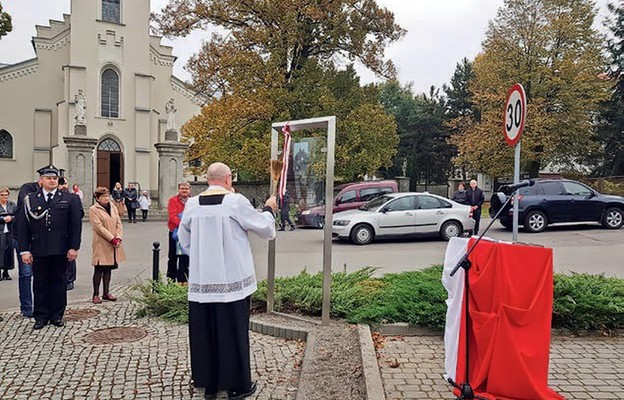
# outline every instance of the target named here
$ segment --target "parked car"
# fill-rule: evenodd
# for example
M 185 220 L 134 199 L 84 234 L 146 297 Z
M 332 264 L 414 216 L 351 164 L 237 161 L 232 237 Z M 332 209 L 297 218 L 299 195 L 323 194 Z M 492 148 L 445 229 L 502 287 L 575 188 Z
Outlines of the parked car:
M 618 229 L 622 227 L 624 219 L 624 197 L 601 194 L 585 184 L 571 180 L 537 179 L 534 185 L 519 189 L 519 218 L 518 222 L 527 232 L 542 232 L 548 225 L 562 223 L 599 222 L 606 228 L 613 229 Z M 504 186 L 500 188 L 504 196 L 494 194 L 491 199 L 490 216 L 494 216 L 501 208 L 510 191 L 508 187 Z M 500 219 L 501 224 L 507 228 L 511 228 L 513 224 L 513 208 L 511 203 L 501 212 Z
M 333 213 L 354 209 L 359 207 L 378 196 L 388 193 L 393 193 L 398 192 L 398 187 L 396 181 L 387 180 L 381 181 L 369 181 L 350 183 L 338 185 L 334 189 L 334 202 Z M 323 200 L 321 204 L 305 209 L 298 210 L 295 216 L 295 224 L 302 226 L 310 226 L 319 228 L 323 228 L 325 220 L 325 206 Z
M 471 217 L 471 207 L 447 199 L 443 197 L 427 193 L 420 193 L 409 192 L 387 194 L 374 199 L 357 209 L 337 213 L 334 217 L 332 230 L 334 238 L 349 240 L 358 245 L 364 245 L 370 243 L 377 238 L 385 236 L 401 236 L 421 234 L 437 234 L 444 240 L 459 236 L 466 232 L 471 231 L 474 227 L 474 221 Z

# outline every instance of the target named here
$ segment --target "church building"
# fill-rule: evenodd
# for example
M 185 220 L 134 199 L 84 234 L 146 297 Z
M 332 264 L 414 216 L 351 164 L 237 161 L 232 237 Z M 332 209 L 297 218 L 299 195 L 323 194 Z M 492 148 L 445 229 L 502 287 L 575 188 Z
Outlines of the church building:
M 130 183 L 135 183 L 166 207 L 167 198 L 177 192 L 176 184 L 183 179 L 183 155 L 188 145 L 179 141 L 179 127 L 194 115 L 199 114 L 202 100 L 194 95 L 181 80 L 171 74 L 176 57 L 172 56 L 172 48 L 161 44 L 161 38 L 149 33 L 150 0 L 71 0 L 71 15 L 64 14 L 63 21 L 50 20 L 49 26 L 36 26 L 37 35 L 31 39 L 37 57 L 16 64 L 0 66 L 0 185 L 15 188 L 36 178 L 36 169 L 51 163 L 63 169 L 70 185 L 78 183 L 85 194 L 85 206 L 96 185 L 112 188 L 116 181 L 126 187 Z

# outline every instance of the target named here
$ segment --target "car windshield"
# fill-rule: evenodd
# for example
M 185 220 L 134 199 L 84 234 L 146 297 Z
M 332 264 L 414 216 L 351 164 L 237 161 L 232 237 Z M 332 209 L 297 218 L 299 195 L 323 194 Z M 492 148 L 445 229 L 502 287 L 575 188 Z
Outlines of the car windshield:
M 387 195 L 383 195 L 375 198 L 372 200 L 359 207 L 359 210 L 366 211 L 372 211 L 378 208 L 385 203 L 391 199 L 392 199 L 392 197 Z

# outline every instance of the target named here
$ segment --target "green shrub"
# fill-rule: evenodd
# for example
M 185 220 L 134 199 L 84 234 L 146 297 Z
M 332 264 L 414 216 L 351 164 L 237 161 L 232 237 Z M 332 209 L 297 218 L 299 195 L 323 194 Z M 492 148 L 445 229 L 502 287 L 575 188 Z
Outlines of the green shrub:
M 419 271 L 411 271 L 393 274 L 387 274 L 380 278 L 373 278 L 376 268 L 368 267 L 349 273 L 345 271 L 332 274 L 331 316 L 344 318 L 353 323 L 382 323 L 403 322 L 435 329 L 444 329 L 447 294 L 441 283 L 442 267 L 438 265 Z M 554 294 L 552 327 L 565 328 L 575 331 L 586 330 L 607 330 L 624 328 L 624 280 L 597 275 L 577 274 L 570 275 L 556 274 L 554 278 Z M 299 275 L 275 279 L 275 309 L 279 311 L 320 316 L 322 307 L 322 273 L 310 274 L 303 270 Z M 187 287 L 173 283 L 157 283 L 152 291 L 152 283 L 136 285 L 142 296 L 134 299 L 143 305 L 139 315 L 159 316 L 169 320 L 184 323 L 188 322 Z M 267 281 L 258 282 L 258 290 L 252 296 L 254 308 L 264 310 L 267 292 Z
M 157 282 L 149 281 L 145 283 L 137 284 L 133 288 L 139 291 L 140 296 L 132 296 L 131 299 L 144 306 L 138 312 L 138 317 L 149 316 L 155 316 L 178 323 L 188 323 L 188 287 L 168 280 L 163 282 L 162 279 Z
M 420 271 L 412 271 L 394 274 L 386 274 L 381 280 L 383 284 L 383 290 L 378 291 L 370 300 L 350 312 L 347 318 L 350 322 L 388 323 L 399 322 L 407 322 L 411 324 L 440 329 L 444 327 L 447 294 L 441 283 L 442 267 L 436 266 Z
M 571 275 L 555 274 L 552 327 L 570 329 L 574 331 L 583 330 L 606 330 L 624 328 L 624 280 L 613 278 L 608 278 L 602 275 L 575 274 Z
M 275 309 L 280 311 L 295 312 L 310 315 L 320 315 L 322 307 L 322 273 L 310 274 L 305 270 L 297 276 L 276 278 L 275 283 Z M 372 277 L 376 268 L 367 267 L 352 273 L 342 272 L 332 274 L 331 289 L 332 293 L 331 310 L 331 315 L 337 317 L 346 317 L 351 310 L 360 306 L 374 291 L 374 284 L 368 282 L 375 281 Z M 257 308 L 262 308 L 267 299 L 267 281 L 262 281 L 257 284 L 259 289 L 254 293 L 252 300 Z

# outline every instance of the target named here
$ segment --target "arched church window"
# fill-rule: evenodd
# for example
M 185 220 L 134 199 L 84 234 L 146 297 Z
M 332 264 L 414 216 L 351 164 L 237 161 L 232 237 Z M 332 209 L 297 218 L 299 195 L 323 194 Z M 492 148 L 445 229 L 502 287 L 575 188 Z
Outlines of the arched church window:
M 120 0 L 102 0 L 102 20 L 111 22 L 120 23 Z
M 107 69 L 102 72 L 101 103 L 101 117 L 110 117 L 117 118 L 119 115 L 119 75 L 112 69 Z
M 5 130 L 0 130 L 0 158 L 13 158 L 13 139 L 10 133 Z
M 105 138 L 100 144 L 99 143 L 98 150 L 114 152 L 121 152 L 121 149 L 119 145 L 115 140 L 109 138 Z

